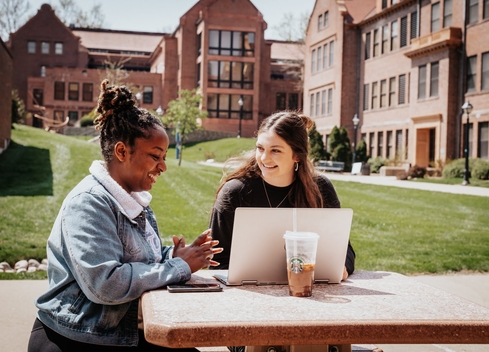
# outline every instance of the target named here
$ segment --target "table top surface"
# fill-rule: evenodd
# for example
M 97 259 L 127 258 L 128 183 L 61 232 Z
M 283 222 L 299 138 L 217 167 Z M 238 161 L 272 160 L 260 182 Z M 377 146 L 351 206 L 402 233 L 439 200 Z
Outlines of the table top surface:
M 152 343 L 169 347 L 192 347 L 246 345 L 303 345 L 326 344 L 361 344 L 466 343 L 489 344 L 489 309 L 397 273 L 358 271 L 340 284 L 314 284 L 312 296 L 307 298 L 290 297 L 287 285 L 265 286 L 225 286 L 223 292 L 187 293 L 170 293 L 164 289 L 147 292 L 142 297 L 145 337 Z M 212 275 L 222 271 L 201 270 L 192 276 L 191 282 L 216 282 Z

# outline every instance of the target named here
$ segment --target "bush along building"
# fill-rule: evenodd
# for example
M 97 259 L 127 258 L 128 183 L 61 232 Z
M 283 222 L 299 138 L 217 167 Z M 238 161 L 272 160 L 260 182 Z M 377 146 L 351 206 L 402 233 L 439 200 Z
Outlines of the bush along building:
M 317 129 L 323 136 L 327 146 L 333 127 L 340 126 L 347 128 L 351 141 L 365 140 L 368 155 L 424 167 L 434 166 L 463 156 L 463 150 L 468 134 L 468 153 L 471 158 L 488 159 L 489 103 L 489 0 L 317 0 L 308 24 L 305 53 L 304 111 L 315 119 Z M 468 120 L 461 107 L 468 100 L 473 107 Z M 356 115 L 360 121 L 356 129 L 353 120 Z
M 34 116 L 27 123 L 37 127 L 52 127 L 61 132 L 65 126 L 75 125 L 96 106 L 100 83 L 105 77 L 114 83 L 126 84 L 135 92 L 140 106 L 163 113 L 171 100 L 177 98 L 179 90 L 196 88 L 203 97 L 203 108 L 208 111 L 208 117 L 203 122 L 203 128 L 212 131 L 231 132 L 247 137 L 253 136 L 261 121 L 275 111 L 283 109 L 302 109 L 302 86 L 303 45 L 299 43 L 265 40 L 264 35 L 267 25 L 261 13 L 249 0 L 200 0 L 181 17 L 179 25 L 172 34 L 67 27 L 59 19 L 49 4 L 42 5 L 38 12 L 11 36 L 8 43 L 13 59 L 13 88 L 18 90 L 20 98 L 25 101 L 27 110 Z

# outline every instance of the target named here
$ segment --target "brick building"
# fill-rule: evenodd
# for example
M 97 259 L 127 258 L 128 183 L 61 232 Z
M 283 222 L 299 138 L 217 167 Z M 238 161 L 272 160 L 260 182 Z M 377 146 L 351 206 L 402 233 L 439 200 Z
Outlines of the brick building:
M 12 89 L 12 56 L 4 42 L 0 38 L 0 116 L 0 154 L 8 147 L 11 139 L 11 122 L 12 108 L 11 101 L 12 97 L 11 93 Z
M 349 131 L 351 141 L 355 139 L 352 119 L 356 113 L 360 121 L 358 126 L 359 136 L 367 142 L 368 154 L 424 166 L 436 166 L 437 162 L 458 158 L 462 155 L 463 138 L 466 120 L 460 107 L 468 100 L 474 107 L 469 120 L 469 157 L 488 159 L 489 87 L 489 0 L 317 0 L 309 22 L 306 44 L 305 69 L 305 111 L 315 119 L 319 131 L 327 138 L 334 126 L 345 126 Z
M 116 70 L 107 71 L 107 67 L 119 63 L 123 64 L 126 76 L 117 78 L 137 92 L 142 107 L 155 110 L 160 107 L 164 112 L 170 101 L 176 98 L 179 90 L 198 88 L 204 99 L 204 107 L 210 115 L 202 124 L 205 129 L 214 131 L 235 132 L 241 131 L 242 136 L 252 136 L 262 120 L 276 110 L 287 107 L 293 109 L 302 108 L 302 86 L 299 72 L 303 61 L 302 44 L 264 40 L 264 33 L 267 25 L 258 9 L 248 0 L 200 0 L 181 17 L 179 25 L 173 34 L 135 32 L 98 29 L 68 28 L 57 17 L 50 5 L 44 4 L 35 16 L 10 37 L 9 43 L 13 58 L 14 85 L 31 113 L 40 113 L 36 106 L 43 106 L 45 115 L 60 122 L 69 117 L 69 125 L 75 125 L 81 117 L 95 107 L 101 81 L 108 73 L 115 75 Z M 35 118 L 31 124 L 41 127 L 43 121 Z

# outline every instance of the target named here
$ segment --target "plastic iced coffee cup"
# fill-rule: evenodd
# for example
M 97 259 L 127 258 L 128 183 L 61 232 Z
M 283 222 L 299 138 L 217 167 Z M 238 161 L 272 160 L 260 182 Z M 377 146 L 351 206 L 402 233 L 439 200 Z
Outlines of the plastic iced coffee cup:
M 312 295 L 312 288 L 314 280 L 314 275 L 316 259 L 317 245 L 319 237 L 318 233 L 308 232 L 297 232 L 287 231 L 284 235 L 285 243 L 287 269 L 289 289 L 289 295 L 299 297 L 308 297 Z

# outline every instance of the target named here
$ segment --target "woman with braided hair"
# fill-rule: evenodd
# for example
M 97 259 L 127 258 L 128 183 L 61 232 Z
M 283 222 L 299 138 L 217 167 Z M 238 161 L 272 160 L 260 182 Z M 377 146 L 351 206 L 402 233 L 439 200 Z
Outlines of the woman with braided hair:
M 228 269 L 235 209 L 239 207 L 264 207 L 277 208 L 281 207 L 310 208 L 340 208 L 340 202 L 333 186 L 327 177 L 316 171 L 308 156 L 308 132 L 313 126 L 313 121 L 307 116 L 291 111 L 284 111 L 275 113 L 263 121 L 257 133 L 256 147 L 238 167 L 223 177 L 223 181 L 217 191 L 216 200 L 212 211 L 210 223 L 213 238 L 218 240 L 224 250 L 213 258 L 221 264 L 210 269 Z M 349 242 L 343 279 L 354 271 L 355 255 L 353 248 Z M 234 165 L 241 160 L 229 160 Z
M 174 246 L 162 246 L 155 216 L 149 205 L 152 195 L 148 192 L 161 174 L 166 171 L 165 161 L 169 140 L 161 121 L 144 109 L 137 108 L 133 94 L 124 86 L 111 86 L 106 79 L 102 82 L 97 111 L 99 115 L 95 120 L 96 128 L 100 130 L 100 141 L 103 161 L 94 161 L 89 169 L 90 173 L 66 197 L 56 219 L 47 243 L 49 289 L 36 300 L 38 312 L 30 338 L 28 351 L 158 351 L 166 351 L 170 349 L 152 345 L 145 340 L 141 328 L 142 320 L 139 314 L 139 298 L 146 291 L 189 280 L 192 273 L 202 268 L 219 264 L 211 258 L 223 249 L 215 247 L 219 241 L 211 239 L 210 230 L 205 231 L 191 244 L 186 247 L 184 238 L 173 237 Z

